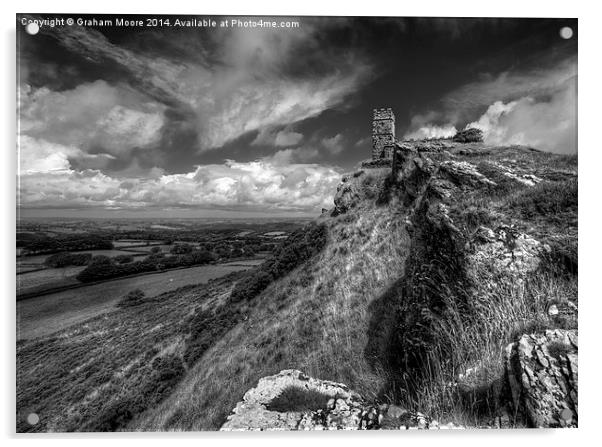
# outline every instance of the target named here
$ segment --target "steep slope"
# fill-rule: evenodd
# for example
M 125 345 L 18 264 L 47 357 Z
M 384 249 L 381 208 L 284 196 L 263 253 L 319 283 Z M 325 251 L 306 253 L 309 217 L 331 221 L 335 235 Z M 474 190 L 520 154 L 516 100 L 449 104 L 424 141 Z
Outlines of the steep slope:
M 146 430 L 175 429 L 217 429 L 244 392 L 256 384 L 259 378 L 295 367 L 321 379 L 343 381 L 367 396 L 375 396 L 387 380 L 385 373 L 372 368 L 363 350 L 370 342 L 372 310 L 370 306 L 402 273 L 409 240 L 405 229 L 403 211 L 395 207 L 375 205 L 378 193 L 370 199 L 366 198 L 354 212 L 333 218 L 324 218 L 322 222 L 328 229 L 328 241 L 322 252 L 287 276 L 275 282 L 253 300 L 247 319 L 238 325 L 204 355 L 171 397 L 131 426 Z M 375 170 L 354 180 L 382 185 L 390 170 Z
M 218 429 L 247 390 L 255 386 L 261 377 L 296 368 L 313 377 L 344 383 L 370 401 L 402 403 L 443 420 L 480 425 L 507 412 L 501 386 L 504 369 L 504 347 L 524 333 L 550 328 L 576 328 L 577 228 L 577 157 L 558 156 L 520 147 L 489 147 L 479 144 L 417 142 L 398 146 L 392 168 L 380 165 L 346 176 L 339 188 L 332 212 L 317 219 L 326 229 L 327 243 L 316 255 L 245 302 L 236 304 L 238 315 L 245 315 L 218 341 L 207 348 L 168 398 L 130 423 L 130 430 L 189 430 Z

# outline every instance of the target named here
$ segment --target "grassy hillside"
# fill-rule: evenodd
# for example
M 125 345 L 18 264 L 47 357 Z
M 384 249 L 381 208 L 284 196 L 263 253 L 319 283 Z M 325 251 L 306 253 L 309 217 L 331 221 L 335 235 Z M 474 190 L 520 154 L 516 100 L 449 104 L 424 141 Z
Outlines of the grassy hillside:
M 187 366 L 182 358 L 186 348 L 191 316 L 198 312 L 218 306 L 226 299 L 234 283 L 243 273 L 233 273 L 204 285 L 189 286 L 155 296 L 143 297 L 135 305 L 121 306 L 114 310 L 49 335 L 17 342 L 17 431 L 113 431 L 121 429 L 137 414 L 159 403 L 185 374 Z M 31 412 L 40 416 L 40 422 L 34 426 L 27 424 L 26 419 Z
M 503 347 L 518 334 L 533 328 L 575 325 L 576 319 L 560 322 L 545 312 L 552 302 L 576 302 L 576 226 L 577 222 L 576 157 L 557 156 L 519 147 L 494 148 L 475 143 L 415 153 L 424 172 L 400 180 L 390 177 L 388 169 L 369 169 L 350 176 L 338 194 L 336 217 L 321 218 L 328 231 L 328 243 L 316 257 L 272 284 L 249 304 L 248 316 L 205 353 L 167 399 L 132 422 L 129 428 L 147 430 L 190 430 L 217 429 L 245 391 L 255 385 L 259 378 L 287 368 L 297 368 L 314 377 L 344 382 L 368 398 L 388 402 L 399 402 L 443 419 L 478 425 L 498 409 L 481 409 L 495 399 L 487 397 L 501 374 Z M 476 248 L 478 231 L 488 225 L 497 232 L 502 224 L 541 240 L 548 255 L 537 268 L 519 277 L 501 275 L 494 279 Z M 433 188 L 443 185 L 438 165 L 448 160 L 470 163 L 488 187 L 482 188 L 447 178 L 453 198 L 443 207 L 446 224 L 438 228 L 428 216 L 441 208 L 427 209 Z M 484 388 L 485 405 L 478 391 Z M 458 234 L 447 234 L 452 226 Z M 454 382 L 453 390 L 445 387 Z
M 133 422 L 129 428 L 144 430 L 198 430 L 217 429 L 245 391 L 256 384 L 259 378 L 287 368 L 297 368 L 312 376 L 343 382 L 367 396 L 374 397 L 387 381 L 386 372 L 372 369 L 369 357 L 365 353 L 366 346 L 377 345 L 373 303 L 403 272 L 404 259 L 407 255 L 409 238 L 404 228 L 404 215 L 389 206 L 375 207 L 374 201 L 365 203 L 362 211 L 325 220 L 329 240 L 322 252 L 288 275 L 272 284 L 250 304 L 248 318 L 227 334 L 202 357 L 168 399 Z

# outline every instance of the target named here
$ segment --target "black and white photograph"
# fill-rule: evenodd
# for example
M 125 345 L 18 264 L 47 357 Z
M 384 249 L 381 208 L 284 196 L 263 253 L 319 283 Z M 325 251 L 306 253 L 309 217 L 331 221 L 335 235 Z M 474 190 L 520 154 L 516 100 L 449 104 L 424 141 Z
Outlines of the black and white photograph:
M 15 433 L 118 432 L 201 432 L 355 430 L 396 431 L 570 429 L 578 428 L 578 46 L 580 17 L 522 17 L 517 9 L 512 17 L 141 14 L 21 13 L 16 14 L 16 262 L 16 364 Z

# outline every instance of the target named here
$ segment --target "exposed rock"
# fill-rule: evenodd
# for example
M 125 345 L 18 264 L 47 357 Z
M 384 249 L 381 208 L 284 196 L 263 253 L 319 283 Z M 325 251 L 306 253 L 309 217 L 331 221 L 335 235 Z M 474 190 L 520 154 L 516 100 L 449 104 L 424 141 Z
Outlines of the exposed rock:
M 382 182 L 376 180 L 380 177 L 385 177 L 390 174 L 390 169 L 385 168 L 377 169 L 361 170 L 354 173 L 344 175 L 337 189 L 334 199 L 335 207 L 333 211 L 334 216 L 345 213 L 359 204 L 365 201 L 376 198 L 381 193 Z
M 407 410 L 394 405 L 382 405 L 378 406 L 369 404 L 358 394 L 350 390 L 345 384 L 311 378 L 296 370 L 283 370 L 278 374 L 260 379 L 257 386 L 247 392 L 228 418 L 226 423 L 221 427 L 221 431 L 270 430 L 355 430 L 378 429 L 432 429 L 463 428 L 452 424 L 441 424 L 420 413 Z M 292 387 L 297 389 L 297 393 L 310 393 L 324 396 L 323 402 L 315 401 L 318 408 L 307 408 L 297 411 L 279 407 L 276 412 L 272 407 L 275 401 Z
M 523 184 L 527 186 L 534 186 L 543 180 L 537 176 L 533 174 L 521 172 L 521 171 L 516 169 L 514 170 L 510 169 L 510 168 L 499 163 L 491 163 L 500 173 L 506 177 Z
M 491 181 L 477 170 L 476 166 L 468 162 L 462 161 L 445 161 L 440 164 L 439 169 L 445 179 L 446 177 L 457 185 L 460 186 L 464 185 L 473 187 L 486 186 L 496 186 L 495 182 Z
M 507 226 L 501 226 L 494 231 L 482 225 L 477 231 L 475 238 L 476 245 L 474 253 L 470 254 L 467 258 L 472 265 L 489 265 L 492 274 L 505 274 L 515 277 L 523 276 L 528 273 L 536 270 L 541 260 L 540 254 L 550 249 L 528 235 Z
M 426 152 L 442 152 L 449 149 L 453 148 L 457 145 L 449 140 L 423 140 L 421 141 L 413 142 L 411 143 L 416 149 L 419 153 Z
M 361 168 L 371 169 L 374 168 L 379 168 L 390 167 L 391 165 L 392 160 L 387 158 L 383 158 L 381 159 L 371 160 L 362 162 L 361 164 Z
M 372 408 L 368 407 L 357 393 L 351 391 L 343 384 L 311 378 L 296 370 L 284 370 L 278 374 L 260 379 L 257 386 L 247 392 L 228 418 L 221 430 L 312 430 L 335 429 L 366 429 L 377 423 L 377 415 L 370 415 Z M 268 409 L 273 401 L 284 391 L 291 387 L 298 387 L 300 390 L 318 392 L 330 397 L 324 408 L 316 408 L 303 411 L 272 411 Z
M 532 427 L 576 427 L 578 423 L 578 342 L 577 330 L 547 330 L 541 335 L 523 335 L 518 342 L 508 345 L 506 350 L 507 375 L 513 403 L 516 411 L 524 414 Z

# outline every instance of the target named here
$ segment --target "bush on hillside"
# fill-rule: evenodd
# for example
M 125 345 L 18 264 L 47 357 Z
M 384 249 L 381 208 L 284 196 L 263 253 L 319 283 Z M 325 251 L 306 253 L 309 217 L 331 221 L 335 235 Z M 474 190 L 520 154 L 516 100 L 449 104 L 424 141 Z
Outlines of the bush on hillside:
M 231 297 L 231 302 L 238 302 L 252 299 L 264 290 L 273 281 L 285 275 L 321 251 L 327 240 L 327 228 L 323 225 L 313 223 L 293 233 L 268 260 L 237 283 L 232 292 Z
M 298 412 L 324 410 L 328 408 L 327 404 L 331 397 L 330 395 L 314 390 L 305 389 L 298 386 L 289 386 L 267 404 L 266 408 L 271 411 L 284 412 Z
M 179 356 L 171 354 L 164 357 L 157 357 L 147 368 L 146 374 L 142 376 L 143 383 L 140 389 L 135 393 L 127 394 L 116 400 L 110 401 L 101 410 L 93 422 L 83 427 L 83 431 L 112 432 L 124 428 L 135 417 L 147 409 L 152 408 L 162 401 L 174 388 L 185 373 L 185 369 Z
M 138 288 L 129 292 L 124 296 L 122 298 L 118 304 L 118 307 L 131 307 L 140 304 L 144 301 L 146 297 L 145 292 Z
M 129 255 L 123 254 L 124 255 L 119 255 L 114 257 L 113 260 L 119 264 L 126 264 L 132 262 L 133 262 L 134 258 L 133 255 Z
M 113 242 L 98 235 L 84 234 L 86 235 L 72 235 L 56 237 L 51 237 L 43 235 L 37 235 L 37 237 L 23 241 L 21 245 L 27 253 L 45 253 L 66 252 L 92 250 L 113 249 Z
M 83 266 L 88 264 L 92 258 L 92 254 L 88 253 L 74 253 L 62 252 L 50 256 L 45 259 L 45 265 L 55 268 L 60 268 L 70 266 Z
M 238 311 L 229 306 L 224 306 L 213 310 L 200 310 L 195 313 L 191 320 L 189 327 L 189 337 L 187 338 L 183 356 L 185 363 L 190 366 L 194 364 L 210 347 L 241 320 L 242 316 Z
M 206 264 L 212 262 L 215 258 L 213 254 L 204 250 L 195 250 L 187 254 L 183 255 L 166 256 L 164 253 L 155 253 L 151 254 L 144 260 L 122 264 L 117 264 L 114 259 L 109 258 L 105 256 L 97 256 L 92 259 L 87 267 L 76 277 L 79 281 L 88 282 L 132 275 L 160 270 Z
M 191 245 L 186 243 L 182 244 L 177 243 L 171 247 L 170 252 L 173 254 L 184 254 L 191 253 L 193 249 Z
M 478 142 L 483 142 L 483 133 L 480 129 L 474 128 L 469 128 L 458 132 L 454 135 L 453 140 L 455 142 L 465 143 Z

